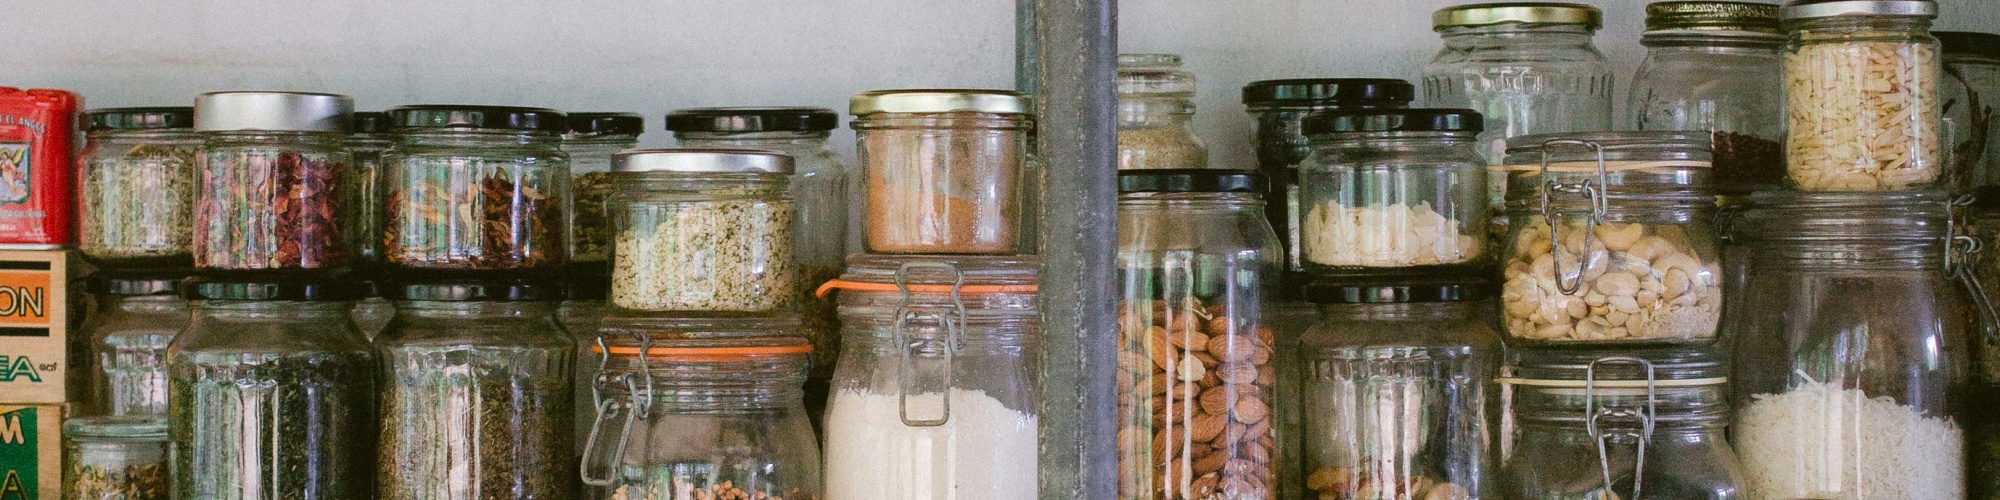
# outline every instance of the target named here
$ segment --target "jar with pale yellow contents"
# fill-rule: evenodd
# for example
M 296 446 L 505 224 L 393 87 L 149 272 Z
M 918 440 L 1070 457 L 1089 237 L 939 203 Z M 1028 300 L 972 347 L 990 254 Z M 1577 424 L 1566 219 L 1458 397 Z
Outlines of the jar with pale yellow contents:
M 1326 111 L 1308 116 L 1301 125 L 1312 141 L 1314 152 L 1299 166 L 1302 259 L 1308 272 L 1322 276 L 1484 274 L 1488 226 L 1484 162 L 1477 151 L 1477 136 L 1484 127 L 1480 113 L 1465 109 L 1378 109 Z
M 1780 11 L 1790 36 L 1783 59 L 1787 116 L 1786 156 L 1789 185 L 1804 191 L 1918 191 L 1937 186 L 1944 176 L 1939 87 L 1941 68 L 1937 39 L 1928 33 L 1937 12 L 1937 4 L 1929 0 L 1795 0 Z

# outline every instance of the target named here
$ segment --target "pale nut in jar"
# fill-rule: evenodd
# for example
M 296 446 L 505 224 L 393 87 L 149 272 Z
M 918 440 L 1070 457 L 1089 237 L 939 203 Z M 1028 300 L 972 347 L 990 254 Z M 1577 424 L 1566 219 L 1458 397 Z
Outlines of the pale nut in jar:
M 1788 120 L 1786 151 L 1789 177 L 1794 185 L 1805 191 L 1892 191 L 1913 189 L 1936 182 L 1943 173 L 1937 50 L 1932 44 L 1889 41 L 1856 41 L 1836 43 L 1809 43 L 1784 55 Z
M 1311 263 L 1329 266 L 1397 267 L 1462 263 L 1476 259 L 1483 251 L 1485 227 L 1468 228 L 1459 220 L 1440 213 L 1427 202 L 1413 205 L 1395 204 L 1348 207 L 1330 201 L 1311 208 L 1304 221 L 1305 255 Z
M 1120 487 L 1124 497 L 1186 499 L 1269 497 L 1275 485 L 1270 387 L 1275 378 L 1271 347 L 1272 335 L 1267 327 L 1244 324 L 1227 316 L 1224 308 L 1189 299 L 1175 305 L 1160 300 L 1125 305 L 1120 314 L 1121 351 L 1119 376 L 1121 427 L 1118 434 L 1121 465 Z
M 1384 485 L 1375 482 L 1381 475 L 1368 473 L 1359 467 L 1322 466 L 1316 469 L 1306 477 L 1306 488 L 1314 500 L 1371 500 L 1385 498 L 1420 500 L 1468 500 L 1472 498 L 1468 489 L 1455 483 L 1442 482 L 1426 477 L 1405 477 L 1401 485 Z
M 1539 221 L 1520 229 L 1505 269 L 1502 302 L 1509 336 L 1530 341 L 1680 341 L 1710 339 L 1716 335 L 1721 303 L 1720 264 L 1702 261 L 1685 232 L 1679 226 L 1600 222 L 1585 248 L 1587 224 L 1581 221 L 1562 223 L 1560 259 L 1551 254 L 1551 238 L 1547 224 Z M 1576 284 L 1573 294 L 1562 293 L 1562 284 Z

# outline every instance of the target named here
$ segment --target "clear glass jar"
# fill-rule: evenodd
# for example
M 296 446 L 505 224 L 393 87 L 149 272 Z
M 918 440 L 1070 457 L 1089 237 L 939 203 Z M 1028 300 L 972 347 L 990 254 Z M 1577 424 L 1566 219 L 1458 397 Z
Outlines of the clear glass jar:
M 1755 251 L 1742 311 L 1733 313 L 1737 413 L 1731 436 L 1743 457 L 1748 498 L 1965 498 L 1964 436 L 1969 342 L 1962 290 L 1954 280 L 1964 247 L 1946 248 L 1955 233 L 1944 193 L 1814 193 L 1770 192 L 1754 194 L 1755 207 L 1742 217 Z
M 931 500 L 972 499 L 1037 499 L 1038 401 L 1034 376 L 1040 371 L 1034 346 L 1040 337 L 1036 293 L 1038 260 L 1024 256 L 917 256 L 857 255 L 837 285 L 845 344 L 835 377 L 826 425 L 827 497 L 836 499 Z
M 584 265 L 602 265 L 610 260 L 612 226 L 604 204 L 614 187 L 611 175 L 613 154 L 623 150 L 635 148 L 644 130 L 644 117 L 633 113 L 585 112 L 567 114 L 568 132 L 563 136 L 561 148 L 569 157 L 574 205 L 571 221 L 572 240 L 569 258 L 571 262 Z
M 383 230 L 385 265 L 394 269 L 418 271 L 555 271 L 566 264 L 570 250 L 570 175 L 567 155 L 559 149 L 560 134 L 567 130 L 566 115 L 550 109 L 489 106 L 421 105 L 390 109 L 397 144 L 383 155 L 385 202 Z
M 1267 219 L 1282 238 L 1281 243 L 1287 256 L 1287 272 L 1303 270 L 1298 247 L 1301 213 L 1297 185 L 1297 166 L 1313 152 L 1301 125 L 1305 116 L 1322 111 L 1356 109 L 1403 108 L 1415 97 L 1415 86 L 1406 81 L 1391 79 L 1287 79 L 1255 81 L 1242 88 L 1243 102 L 1256 121 L 1255 138 L 1259 171 L 1267 177 L 1269 189 L 1265 194 Z M 1297 295 L 1290 285 L 1282 293 L 1286 296 Z
M 1717 336 L 1723 295 L 1714 199 L 1710 190 L 1710 152 L 1707 134 L 1678 132 L 1607 132 L 1519 137 L 1511 140 L 1507 162 L 1511 226 L 1502 263 L 1502 318 L 1510 344 L 1600 347 L 1713 342 Z
M 597 379 L 595 420 L 583 465 L 584 479 L 591 486 L 585 498 L 612 500 L 721 499 L 807 500 L 823 498 L 820 449 L 808 421 L 801 392 L 811 348 L 805 339 L 791 336 L 744 339 L 679 339 L 619 336 L 593 348 L 604 363 L 603 375 Z
M 260 276 L 205 277 L 185 285 L 183 295 L 196 302 L 192 321 L 169 348 L 169 426 L 173 442 L 174 498 L 245 500 L 296 497 L 308 491 L 316 498 L 368 498 L 373 494 L 379 424 L 376 411 L 377 356 L 349 318 L 350 302 L 362 295 L 359 284 L 326 280 Z
M 1023 210 L 1034 202 L 1034 177 L 1030 171 L 1030 137 L 1035 129 L 1032 98 L 1018 92 L 994 90 L 886 90 L 854 95 L 849 106 L 857 136 L 857 156 L 867 187 L 866 251 L 873 253 L 898 254 L 1013 254 L 1031 250 L 1032 217 Z
M 1302 256 L 1307 272 L 1319 275 L 1399 275 L 1476 274 L 1485 269 L 1488 228 L 1485 163 L 1475 150 L 1482 123 L 1479 113 L 1460 109 L 1389 109 L 1323 112 L 1305 119 L 1305 133 L 1313 138 L 1314 154 L 1299 165 L 1302 220 Z
M 1740 194 L 1780 188 L 1783 184 L 1784 82 L 1782 72 L 1782 49 L 1785 41 L 1777 5 L 1726 1 L 1670 1 L 1647 5 L 1646 31 L 1641 40 L 1648 50 L 1631 83 L 1627 126 L 1634 130 L 1685 131 L 1710 132 L 1714 145 L 1714 185 L 1719 194 Z
M 578 457 L 582 455 L 592 420 L 586 417 L 595 409 L 593 388 L 599 365 L 597 357 L 590 354 L 598 336 L 600 327 L 608 312 L 609 276 L 599 275 L 570 276 L 566 284 L 566 297 L 559 307 L 556 320 L 575 342 L 578 360 L 573 369 L 573 407 L 581 417 L 574 419 L 575 424 L 573 445 Z
M 88 140 L 79 158 L 80 183 L 77 216 L 80 222 L 78 249 L 96 265 L 107 268 L 158 267 L 185 267 L 191 265 L 194 205 L 198 196 L 195 186 L 201 137 L 193 132 L 193 109 L 188 107 L 104 108 L 83 112 Z
M 1422 70 L 1426 106 L 1441 108 L 1471 108 L 1486 118 L 1479 151 L 1491 162 L 1501 160 L 1509 138 L 1525 135 L 1606 130 L 1612 123 L 1614 77 L 1610 62 L 1592 45 L 1593 34 L 1602 26 L 1602 13 L 1589 5 L 1544 3 L 1500 3 L 1453 6 L 1433 14 L 1433 28 L 1442 36 L 1445 46 Z
M 1746 496 L 1741 468 L 1723 433 L 1729 422 L 1728 367 L 1719 352 L 1706 347 L 1631 350 L 1615 355 L 1583 351 L 1516 350 L 1503 386 L 1503 469 L 1498 498 L 1565 500 L 1650 499 L 1735 500 L 1745 498 L 1798 498 Z
M 1118 170 L 1207 168 L 1207 151 L 1192 129 L 1196 80 L 1193 74 L 1183 70 L 1181 56 L 1173 54 L 1119 54 L 1118 59 Z
M 329 269 L 346 267 L 350 262 L 346 209 L 347 171 L 352 159 L 344 144 L 352 110 L 352 99 L 341 95 L 276 92 L 220 92 L 200 95 L 195 104 L 195 128 L 204 135 L 193 241 L 194 264 L 199 268 L 227 270 Z
M 1375 280 L 1369 283 L 1315 284 L 1307 290 L 1308 299 L 1319 302 L 1322 321 L 1299 340 L 1305 370 L 1296 381 L 1301 388 L 1302 433 L 1305 489 L 1319 498 L 1383 500 L 1499 498 L 1489 440 L 1489 413 L 1497 398 L 1494 379 L 1500 363 L 1500 338 L 1484 318 L 1493 294 L 1491 287 L 1479 282 Z
M 2000 246 L 2000 197 L 1979 196 L 1972 202 L 1969 220 L 1971 237 L 1977 240 L 1980 250 L 1969 256 L 1972 274 L 1968 276 L 1962 273 L 1958 277 L 1979 291 L 1969 296 L 1973 304 L 1966 312 L 1974 327 L 1969 358 L 1967 406 L 1965 410 L 1965 430 L 1968 437 L 1968 498 L 1991 498 L 2000 495 L 2000 319 L 1993 310 L 1995 304 L 2000 304 L 2000 251 L 1993 250 Z M 1970 242 L 1958 241 L 1962 246 Z
M 67 500 L 170 500 L 170 478 L 167 424 L 160 416 L 75 417 L 63 423 L 63 498 Z
M 386 293 L 398 305 L 396 318 L 375 344 L 383 365 L 379 406 L 382 429 L 376 495 L 380 498 L 565 498 L 576 490 L 574 470 L 572 368 L 576 357 L 575 342 L 555 321 L 564 288 L 546 283 L 498 280 L 466 280 L 453 282 L 423 282 L 395 285 Z
M 87 373 L 87 399 L 78 401 L 77 415 L 114 415 L 165 416 L 167 412 L 168 388 L 167 375 L 168 349 L 175 337 L 189 323 L 188 303 L 178 295 L 180 275 L 121 272 L 100 272 L 86 283 L 94 300 L 94 308 L 79 330 L 88 343 L 87 365 L 81 368 Z
M 610 294 L 613 306 L 636 311 L 726 311 L 749 312 L 790 311 L 796 299 L 793 239 L 795 208 L 786 191 L 795 166 L 790 156 L 772 151 L 736 149 L 646 149 L 621 152 L 614 159 L 616 189 L 607 202 L 615 228 Z
M 368 270 L 380 264 L 382 257 L 383 178 L 382 155 L 394 144 L 394 137 L 390 135 L 391 123 L 389 114 L 384 112 L 357 112 L 352 115 L 353 123 L 352 130 L 344 142 L 353 159 L 347 180 L 348 208 L 351 212 L 352 227 L 349 232 L 352 256 L 358 267 Z
M 1261 214 L 1262 175 L 1245 171 L 1186 169 L 1127 170 L 1120 173 L 1118 264 L 1124 296 L 1119 304 L 1119 405 L 1120 499 L 1273 498 L 1277 486 L 1275 333 L 1263 308 L 1283 265 L 1276 237 Z
M 1790 36 L 1783 60 L 1787 115 L 1785 153 L 1790 186 L 1805 191 L 1918 191 L 1937 186 L 1944 177 L 1939 86 L 1941 74 L 1938 41 L 1927 32 L 1937 14 L 1937 4 L 1930 0 L 1881 0 L 1855 1 L 1793 0 L 1781 12 Z
M 2000 114 L 2000 81 L 2000 35 L 1974 32 L 1932 32 L 1939 39 L 1943 54 L 1943 76 L 1940 88 L 1945 131 L 1951 139 L 1945 143 L 1952 163 L 1947 173 L 1963 177 L 1950 182 L 1956 193 L 1983 187 L 2000 186 L 2000 124 L 1993 123 Z M 1981 197 L 2000 196 L 1999 192 Z

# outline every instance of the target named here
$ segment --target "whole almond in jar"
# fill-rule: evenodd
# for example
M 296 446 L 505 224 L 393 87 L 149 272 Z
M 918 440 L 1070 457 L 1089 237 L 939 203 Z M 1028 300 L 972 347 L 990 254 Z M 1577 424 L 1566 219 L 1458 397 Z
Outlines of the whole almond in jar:
M 1710 155 L 1706 134 L 1671 132 L 1607 132 L 1529 136 L 1511 140 L 1508 158 L 1510 227 L 1502 267 L 1502 319 L 1509 341 L 1528 344 L 1603 343 L 1627 345 L 1711 342 L 1716 337 L 1723 295 L 1719 250 L 1713 223 L 1715 208 L 1709 185 Z
M 394 108 L 389 111 L 397 143 L 383 155 L 385 202 L 383 257 L 390 268 L 409 270 L 492 271 L 552 271 L 569 260 L 570 178 L 567 155 L 559 149 L 560 134 L 567 130 L 566 114 L 550 109 L 495 106 L 421 105 Z
M 698 311 L 765 312 L 790 310 L 796 302 L 796 265 L 793 257 L 794 205 L 786 191 L 794 166 L 792 157 L 772 151 L 731 149 L 632 149 L 613 156 L 615 189 L 606 203 L 614 224 L 610 297 L 613 306 L 635 311 Z
M 349 154 L 344 143 L 352 115 L 352 99 L 345 95 L 248 91 L 207 93 L 198 97 L 194 107 L 196 130 L 204 134 L 193 240 L 194 265 L 198 268 L 236 270 L 336 269 L 349 265 L 350 253 L 346 213 Z
M 863 93 L 852 98 L 849 111 L 856 116 L 857 154 L 866 188 L 866 249 L 873 253 L 922 254 L 1012 254 L 1022 250 L 1027 228 L 1022 208 L 1033 198 L 1028 173 L 1029 136 L 1034 127 L 1031 98 L 1018 92 L 994 90 L 888 90 Z
M 1787 112 L 1786 154 L 1790 184 L 1804 191 L 1915 191 L 1934 186 L 1945 177 L 1941 133 L 1942 106 L 1939 97 L 1941 69 L 1937 39 L 1929 35 L 1930 22 L 1937 17 L 1937 4 L 1929 0 L 1794 0 L 1780 12 L 1791 35 L 1783 61 Z

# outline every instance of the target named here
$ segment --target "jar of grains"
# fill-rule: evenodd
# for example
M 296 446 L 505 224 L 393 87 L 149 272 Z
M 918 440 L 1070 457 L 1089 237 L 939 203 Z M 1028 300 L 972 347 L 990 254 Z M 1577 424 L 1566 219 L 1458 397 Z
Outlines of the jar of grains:
M 160 416 L 75 417 L 63 423 L 63 476 L 61 480 L 64 500 L 167 500 L 171 498 L 167 424 Z M 23 432 L 37 432 L 31 428 Z
M 611 299 L 613 306 L 635 311 L 716 311 L 759 312 L 791 310 L 796 299 L 793 251 L 794 205 L 786 191 L 794 166 L 791 156 L 771 151 L 735 149 L 636 149 L 618 153 L 614 160 L 616 189 L 606 203 L 616 229 L 613 247 Z
M 1127 170 L 1120 173 L 1118 262 L 1124 296 L 1119 305 L 1119 434 L 1121 499 L 1271 498 L 1276 491 L 1275 337 L 1265 305 L 1282 265 L 1275 239 L 1261 212 L 1262 175 L 1247 171 L 1188 169 Z
M 866 241 L 868 252 L 906 254 L 1013 254 L 1023 250 L 1028 221 L 1022 213 L 1034 189 L 1027 160 L 1034 123 L 1032 98 L 1018 92 L 991 90 L 889 90 L 864 93 L 852 98 L 850 107 L 857 136 L 857 155 L 866 183 L 867 202 Z
M 734 499 L 755 500 L 814 500 L 822 498 L 821 454 L 804 407 L 801 388 L 812 347 L 804 338 L 787 336 L 746 339 L 659 339 L 619 336 L 592 348 L 604 359 L 603 375 L 598 378 L 595 416 L 582 466 L 588 487 L 584 498 L 599 500 Z
M 1313 138 L 1314 154 L 1300 164 L 1303 259 L 1309 273 L 1329 275 L 1403 274 L 1408 275 L 1463 274 L 1476 277 L 1484 268 L 1488 232 L 1485 163 L 1476 150 L 1478 133 L 1483 125 L 1479 113 L 1461 109 L 1384 109 L 1327 111 L 1305 118 L 1304 133 Z
M 1033 376 L 1040 368 L 1033 348 L 1040 338 L 1036 294 L 1038 261 L 1031 257 L 997 256 L 914 256 L 856 255 L 843 279 L 827 286 L 838 289 L 845 346 L 836 372 L 825 430 L 828 498 L 903 500 L 1021 500 L 1037 498 L 1038 400 Z
M 376 477 L 378 498 L 428 498 L 471 497 L 564 498 L 576 491 L 571 372 L 576 355 L 575 342 L 556 322 L 557 309 L 566 289 L 550 283 L 508 280 L 459 280 L 400 283 L 385 293 L 397 304 L 397 318 L 375 343 L 383 364 L 379 408 L 382 437 Z
M 2000 34 L 1968 32 L 1932 32 L 1940 41 L 1943 52 L 1943 77 L 1940 88 L 1945 131 L 1951 139 L 1945 143 L 1952 164 L 1948 172 L 1963 178 L 1951 180 L 1954 191 L 1973 192 L 1983 187 L 2000 186 L 2000 123 L 1995 123 L 2000 117 Z M 1988 192 L 1980 198 L 2000 197 L 2000 192 Z
M 99 267 L 186 267 L 192 263 L 191 249 L 199 149 L 203 138 L 193 132 L 193 109 L 186 107 L 100 109 L 83 112 L 88 141 L 79 159 L 80 184 L 78 217 L 80 221 L 79 249 Z
M 278 92 L 219 92 L 200 95 L 195 104 L 195 128 L 205 136 L 193 241 L 194 264 L 200 268 L 236 270 L 341 268 L 350 263 L 345 210 L 350 155 L 344 144 L 352 110 L 352 99 L 343 95 Z
M 1297 188 L 1297 166 L 1313 152 L 1302 129 L 1302 121 L 1308 115 L 1322 111 L 1352 109 L 1402 108 L 1414 99 L 1415 87 L 1407 81 L 1391 79 L 1287 79 L 1251 82 L 1242 88 L 1243 102 L 1256 121 L 1255 137 L 1259 170 L 1268 180 L 1265 214 L 1279 236 L 1287 257 L 1287 271 L 1302 271 L 1298 244 L 1301 213 Z M 1281 292 L 1288 296 L 1296 294 L 1288 290 Z
M 1511 227 L 1504 241 L 1502 306 L 1505 332 L 1511 342 L 1529 344 L 1606 345 L 1711 343 L 1716 337 L 1723 297 L 1714 200 L 1710 190 L 1710 155 L 1708 134 L 1679 132 L 1604 132 L 1527 136 L 1511 139 L 1507 162 Z
M 567 156 L 559 148 L 560 134 L 567 130 L 566 115 L 550 109 L 489 106 L 426 105 L 391 108 L 397 144 L 382 157 L 385 168 L 384 261 L 393 269 L 433 271 L 553 271 L 567 262 L 569 251 L 570 175 Z
M 1791 186 L 1807 191 L 1912 191 L 1937 186 L 1944 178 L 1939 89 L 1941 69 L 1937 40 L 1928 33 L 1938 7 L 1932 0 L 1793 0 L 1783 8 L 1782 15 L 1790 36 L 1783 61 L 1787 115 L 1786 162 Z
M 644 128 L 644 117 L 633 113 L 587 112 L 568 114 L 568 132 L 563 136 L 561 148 L 569 157 L 574 205 L 571 229 L 573 236 L 570 255 L 571 262 L 584 266 L 601 267 L 610 260 L 610 239 L 613 229 L 605 208 L 605 201 L 614 188 L 610 176 L 613 155 L 619 151 L 636 147 Z
M 1173 54 L 1119 54 L 1118 59 L 1118 170 L 1206 168 L 1208 163 L 1207 151 L 1192 129 L 1196 80 L 1193 74 L 1183 70 L 1181 56 Z
M 1710 132 L 1714 146 L 1714 186 L 1719 194 L 1734 195 L 1779 188 L 1784 182 L 1782 146 L 1784 88 L 1781 68 L 1784 39 L 1777 5 L 1726 1 L 1673 1 L 1652 3 L 1646 7 L 1646 31 L 1641 40 L 1648 53 L 1633 78 L 1626 125 L 1633 130 Z
M 1434 30 L 1442 36 L 1445 46 L 1423 69 L 1424 98 L 1428 106 L 1473 109 L 1487 120 L 1480 136 L 1480 153 L 1493 163 L 1501 159 L 1509 138 L 1522 135 L 1605 130 L 1611 126 L 1614 77 L 1610 63 L 1593 44 L 1593 36 L 1602 26 L 1602 11 L 1589 5 L 1565 3 L 1518 2 L 1461 5 L 1438 10 L 1432 16 Z
M 86 394 L 72 400 L 78 403 L 77 413 L 83 415 L 123 415 L 164 416 L 168 412 L 167 349 L 177 334 L 189 323 L 188 302 L 179 297 L 179 281 L 186 276 L 175 273 L 153 273 L 126 271 L 101 271 L 85 282 L 94 306 L 79 330 L 79 336 L 88 339 L 82 372 L 87 382 L 79 386 Z
M 1967 354 L 1983 343 L 1968 335 L 1967 304 L 1961 285 L 1972 240 L 1960 235 L 1944 193 L 1823 193 L 1767 192 L 1754 195 L 1755 206 L 1739 220 L 1754 250 L 1746 295 L 1732 315 L 1737 413 L 1730 433 L 1745 465 L 1747 498 L 1867 499 L 1876 498 L 1966 498 L 1966 410 L 1993 395 L 1969 395 Z

